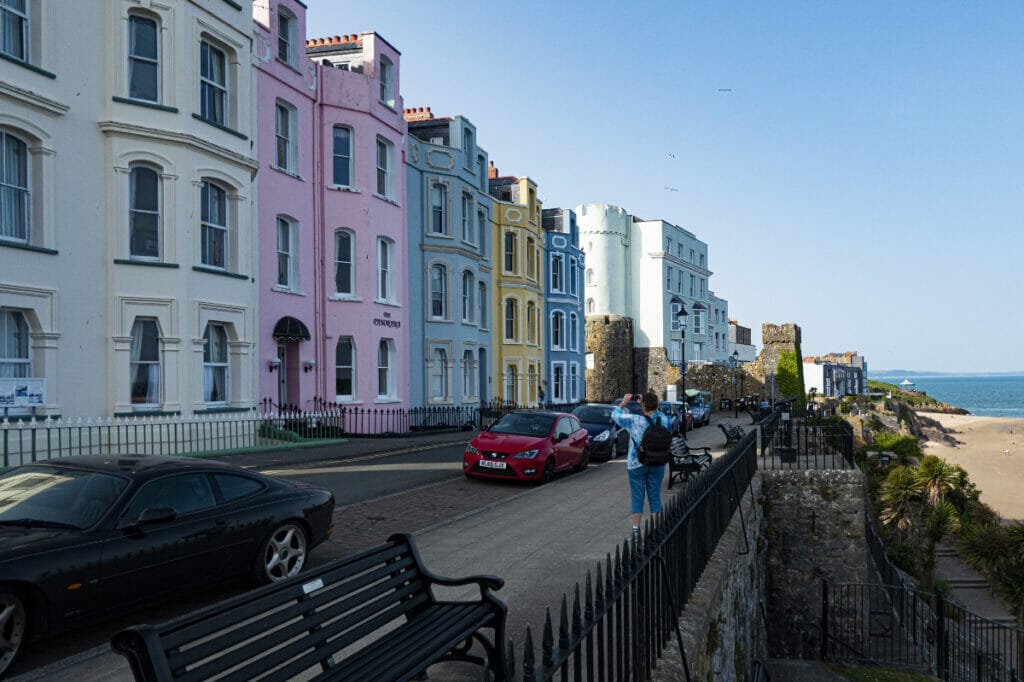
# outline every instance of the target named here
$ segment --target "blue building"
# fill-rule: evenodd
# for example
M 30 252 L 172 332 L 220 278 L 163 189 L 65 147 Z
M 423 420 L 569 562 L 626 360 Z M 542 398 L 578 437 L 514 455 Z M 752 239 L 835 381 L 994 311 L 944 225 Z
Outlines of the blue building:
M 542 227 L 544 231 L 547 260 L 544 279 L 545 307 L 548 335 L 545 351 L 546 401 L 557 404 L 582 400 L 586 397 L 584 364 L 585 352 L 585 325 L 583 305 L 583 274 L 585 270 L 585 254 L 581 251 L 575 213 L 568 209 L 553 208 L 542 210 Z
M 491 289 L 490 234 L 491 199 L 488 193 L 488 153 L 476 145 L 476 130 L 472 123 L 462 116 L 434 118 L 429 108 L 405 109 L 408 133 L 406 160 L 409 245 L 410 395 L 412 405 L 435 406 L 472 406 L 491 398 L 490 364 Z

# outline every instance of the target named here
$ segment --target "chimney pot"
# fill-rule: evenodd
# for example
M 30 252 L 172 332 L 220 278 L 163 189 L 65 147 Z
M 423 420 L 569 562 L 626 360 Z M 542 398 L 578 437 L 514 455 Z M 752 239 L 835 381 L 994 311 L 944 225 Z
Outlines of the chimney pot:
M 336 44 L 340 44 L 342 41 L 341 37 L 337 35 L 335 35 L 334 38 L 334 43 Z

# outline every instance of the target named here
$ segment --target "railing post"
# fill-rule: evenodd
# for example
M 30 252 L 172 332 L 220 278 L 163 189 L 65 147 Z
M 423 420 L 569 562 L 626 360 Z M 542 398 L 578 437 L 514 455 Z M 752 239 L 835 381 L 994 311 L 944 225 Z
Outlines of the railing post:
M 941 590 L 936 590 L 935 594 L 936 610 L 936 658 L 937 656 L 936 669 L 937 677 L 943 680 L 948 679 L 948 643 L 946 634 L 945 603 Z
M 827 580 L 822 580 L 822 613 L 820 627 L 820 660 L 827 660 L 827 645 L 829 634 L 829 610 L 828 587 Z

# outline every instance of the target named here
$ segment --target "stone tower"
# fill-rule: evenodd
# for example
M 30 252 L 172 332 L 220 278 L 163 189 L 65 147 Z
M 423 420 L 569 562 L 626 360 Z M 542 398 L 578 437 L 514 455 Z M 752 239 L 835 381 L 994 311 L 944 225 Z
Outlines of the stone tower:
M 586 319 L 586 345 L 587 359 L 585 376 L 586 380 L 586 399 L 590 402 L 609 402 L 634 389 L 633 384 L 634 357 L 633 322 L 630 318 L 617 315 L 588 315 Z
M 799 326 L 793 323 L 780 324 L 764 323 L 762 327 L 762 336 L 763 348 L 756 364 L 760 366 L 750 368 L 752 373 L 758 373 L 765 383 L 765 396 L 771 401 L 795 395 L 802 400 L 803 394 L 801 339 L 801 331 Z M 787 358 L 795 358 L 795 368 L 792 362 L 786 362 Z M 783 360 L 783 366 L 780 370 L 780 360 Z M 795 372 L 795 377 L 790 375 Z

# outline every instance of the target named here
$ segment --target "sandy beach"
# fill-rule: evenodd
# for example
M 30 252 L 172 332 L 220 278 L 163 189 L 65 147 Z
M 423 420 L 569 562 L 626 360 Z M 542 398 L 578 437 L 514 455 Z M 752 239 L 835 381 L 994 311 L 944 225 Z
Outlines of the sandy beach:
M 993 508 L 1005 519 L 1024 520 L 1024 419 L 921 413 L 922 415 L 940 422 L 960 444 L 956 447 L 930 442 L 925 445 L 924 453 L 941 457 L 964 468 L 981 491 L 981 500 Z

